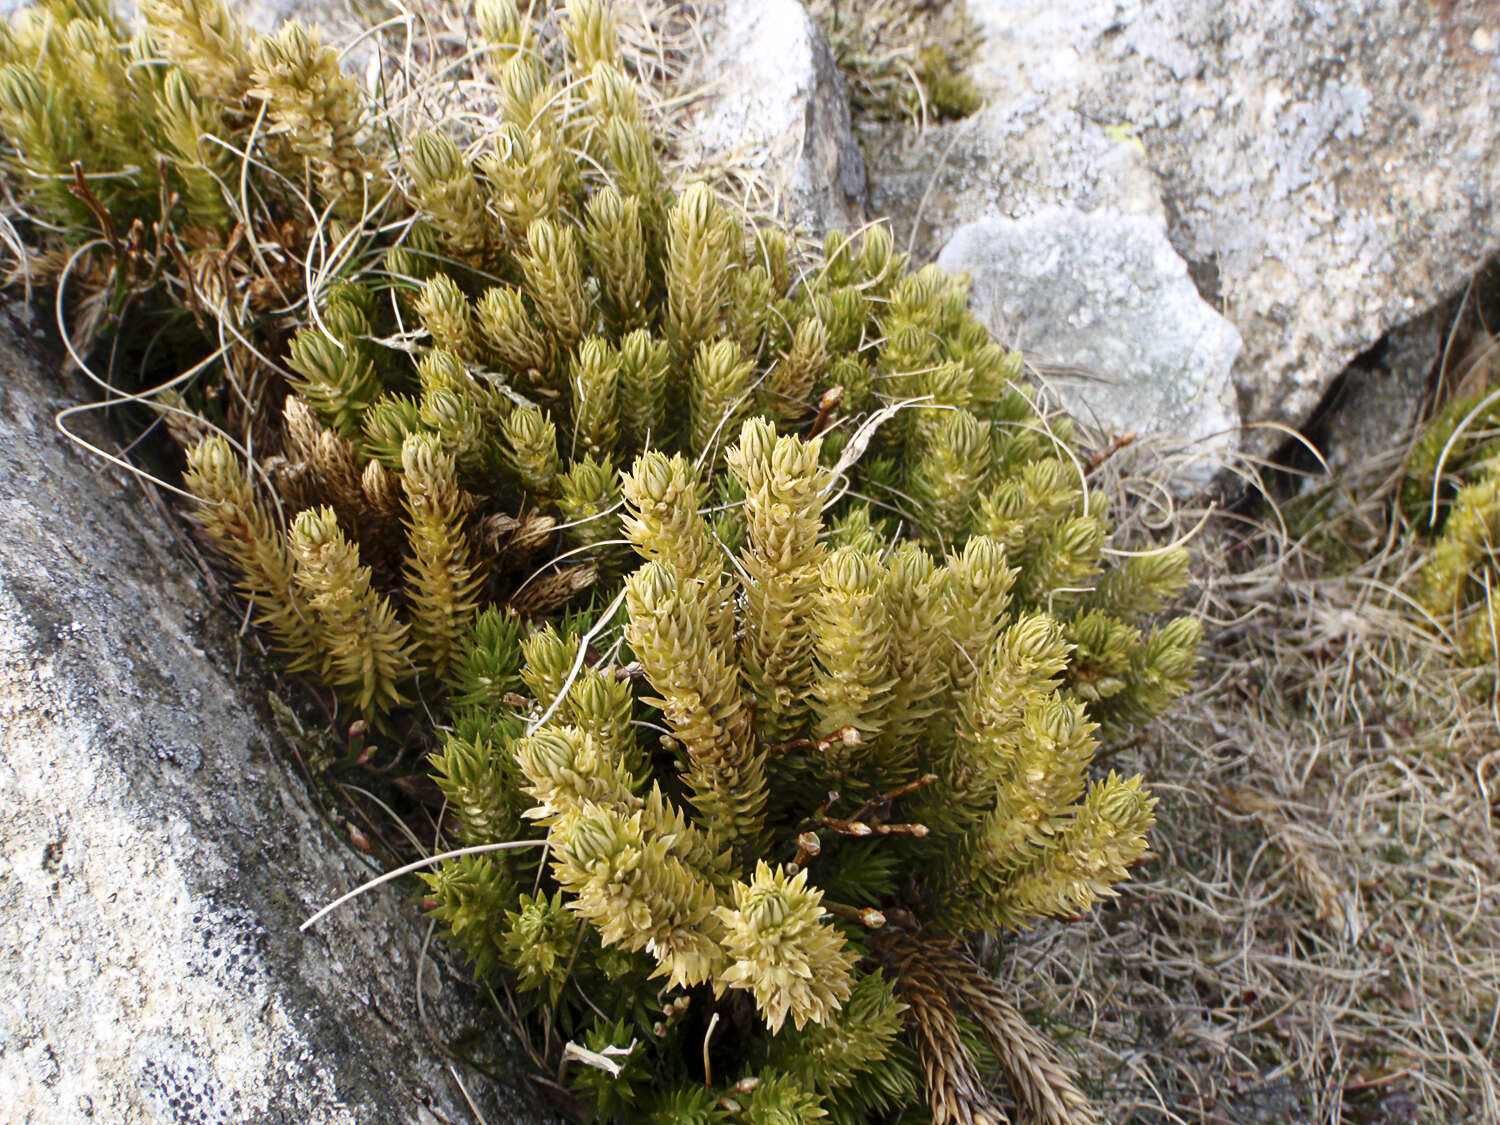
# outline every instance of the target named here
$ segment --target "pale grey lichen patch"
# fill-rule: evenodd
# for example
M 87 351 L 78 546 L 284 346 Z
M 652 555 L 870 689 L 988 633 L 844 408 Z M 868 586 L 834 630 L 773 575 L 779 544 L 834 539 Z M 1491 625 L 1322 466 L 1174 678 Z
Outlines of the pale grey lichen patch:
M 235 648 L 163 523 L 150 514 L 141 491 L 59 437 L 51 418 L 78 390 L 47 384 L 36 362 L 0 339 L 0 522 L 0 852 L 0 1101 L 6 1121 L 27 1122 L 461 1122 L 473 1119 L 443 1055 L 416 1018 L 415 975 L 424 928 L 417 909 L 391 887 L 362 898 L 306 936 L 296 928 L 315 909 L 371 874 L 321 817 L 301 784 L 280 765 L 247 690 L 254 661 Z M 463 1078 L 490 1123 L 546 1120 L 492 1013 L 470 1000 L 445 962 L 430 962 L 425 983 L 428 1015 L 437 1034 L 452 1039 L 476 1030 L 495 1047 L 497 1084 L 468 1069 Z
M 1235 328 L 1203 302 L 1159 225 L 1145 216 L 1050 207 L 1023 219 L 989 218 L 960 227 L 938 257 L 942 268 L 968 272 L 973 282 L 972 304 L 981 320 L 1000 338 L 1021 347 L 1030 358 L 1058 371 L 1084 373 L 1082 378 L 1057 373 L 1049 381 L 1071 412 L 1116 434 L 1131 432 L 1169 442 L 1168 452 L 1188 453 L 1175 479 L 1184 487 L 1206 484 L 1237 445 L 1239 419 L 1230 372 L 1242 344 Z

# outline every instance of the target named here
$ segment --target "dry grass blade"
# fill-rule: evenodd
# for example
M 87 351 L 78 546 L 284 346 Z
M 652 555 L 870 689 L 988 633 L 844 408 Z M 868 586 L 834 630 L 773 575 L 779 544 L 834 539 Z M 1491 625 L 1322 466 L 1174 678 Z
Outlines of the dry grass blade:
M 1318 920 L 1329 926 L 1334 935 L 1351 942 L 1358 942 L 1364 928 L 1355 896 L 1351 891 L 1340 889 L 1304 835 L 1305 831 L 1287 819 L 1280 806 L 1266 797 L 1246 789 L 1227 787 L 1219 790 L 1219 799 L 1232 810 L 1254 816 L 1291 862 L 1295 873 L 1313 903 Z

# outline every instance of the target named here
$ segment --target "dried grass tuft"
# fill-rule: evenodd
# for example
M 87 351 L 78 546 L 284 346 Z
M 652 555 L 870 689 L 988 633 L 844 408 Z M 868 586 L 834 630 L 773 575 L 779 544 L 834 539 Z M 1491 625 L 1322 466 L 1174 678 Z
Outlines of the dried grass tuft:
M 924 127 L 929 123 L 965 117 L 977 111 L 983 98 L 968 72 L 977 39 L 977 29 L 961 2 L 935 3 L 930 0 L 808 0 L 808 6 L 826 35 L 847 84 L 853 113 L 867 119 L 905 121 Z

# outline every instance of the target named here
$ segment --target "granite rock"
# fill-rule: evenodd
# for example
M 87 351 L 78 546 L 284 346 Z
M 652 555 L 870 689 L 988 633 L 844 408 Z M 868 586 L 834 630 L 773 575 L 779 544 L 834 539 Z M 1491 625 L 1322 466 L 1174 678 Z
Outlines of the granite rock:
M 1021 348 L 1074 415 L 1115 436 L 1130 432 L 1172 436 L 1167 447 L 1151 442 L 1153 455 L 1177 457 L 1176 484 L 1184 489 L 1207 484 L 1235 444 L 1239 417 L 1230 371 L 1242 345 L 1238 331 L 1201 299 L 1157 222 L 1142 215 L 1054 207 L 1021 219 L 991 218 L 960 226 L 938 258 L 939 266 L 971 275 L 975 312 L 998 338 Z
M 1382 467 L 1394 472 L 1407 451 L 1406 437 L 1417 427 L 1452 326 L 1457 300 L 1449 300 L 1420 317 L 1391 329 L 1379 343 L 1353 361 L 1336 381 L 1302 434 L 1331 471 Z M 1315 473 L 1307 483 L 1314 488 L 1323 482 L 1322 473 Z M 1289 446 L 1287 452 L 1297 458 L 1300 450 Z
M 867 136 L 873 212 L 894 214 L 917 248 L 938 248 L 964 223 L 992 215 L 1019 219 L 1054 206 L 1141 214 L 1162 221 L 1202 295 L 1238 328 L 1245 344 L 1234 371 L 1244 422 L 1304 423 L 1339 373 L 1392 329 L 1441 304 L 1500 246 L 1500 115 L 1500 10 L 1476 0 L 1411 1 L 1197 0 L 968 0 L 983 34 L 975 74 L 989 101 L 978 116 L 911 137 Z M 1266 427 L 1246 435 L 1250 449 L 1263 453 L 1280 439 Z
M 866 184 L 863 157 L 853 137 L 843 81 L 825 39 L 805 9 L 797 0 L 705 0 L 697 6 L 703 52 L 694 62 L 688 85 L 701 91 L 684 113 L 680 146 L 686 163 L 709 171 L 732 167 L 753 201 L 814 232 L 859 226 L 863 221 Z
M 417 1123 L 476 1122 L 469 1098 L 491 1124 L 548 1120 L 494 1014 L 474 999 L 440 949 L 421 956 L 426 927 L 415 904 L 391 885 L 361 897 L 305 935 L 297 928 L 316 909 L 373 874 L 294 773 L 254 691 L 254 658 L 237 650 L 230 615 L 208 596 L 170 529 L 135 482 L 61 437 L 52 418 L 84 392 L 49 374 L 43 358 L 0 338 L 0 514 L 0 767 L 0 1105 L 11 1122 L 179 1122 Z M 427 1023 L 445 1044 L 471 1034 L 488 1046 L 491 1077 L 449 1060 L 419 1020 L 416 991 L 420 965 Z M 109 442 L 102 429 L 75 417 L 72 424 L 97 445 Z

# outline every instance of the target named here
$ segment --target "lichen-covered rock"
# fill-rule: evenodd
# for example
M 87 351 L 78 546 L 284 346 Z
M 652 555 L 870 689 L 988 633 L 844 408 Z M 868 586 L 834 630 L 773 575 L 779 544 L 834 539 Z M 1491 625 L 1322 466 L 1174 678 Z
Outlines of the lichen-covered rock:
M 1206 485 L 1237 441 L 1239 414 L 1230 371 L 1242 345 L 1236 328 L 1202 301 L 1159 225 L 1145 216 L 1108 211 L 1088 212 L 1059 207 L 1046 209 L 1023 219 L 990 218 L 959 227 L 937 261 L 942 268 L 971 274 L 975 312 L 997 337 L 1019 346 L 1030 358 L 1056 368 L 1048 380 L 1072 413 L 1118 435 L 1129 432 L 1171 436 L 1175 449 L 1153 449 L 1153 454 L 1186 453 L 1175 479 L 1180 486 Z
M 318 907 L 370 877 L 370 870 L 320 815 L 247 692 L 251 654 L 236 652 L 220 606 L 209 602 L 167 527 L 132 481 L 59 436 L 52 419 L 83 392 L 50 377 L 4 333 L 0 341 L 0 523 L 0 901 L 0 1115 L 13 1122 L 466 1122 L 474 1119 L 460 1081 L 490 1123 L 546 1120 L 515 1061 L 486 1059 L 499 1083 L 448 1059 L 417 1017 L 416 982 L 420 964 L 428 1025 L 447 1042 L 477 1028 L 491 1045 L 501 1041 L 495 1013 L 470 1000 L 438 951 L 421 960 L 423 930 L 416 907 L 389 887 L 364 895 L 304 936 L 297 927 Z M 83 425 L 91 441 L 107 441 L 96 427 Z
M 729 166 L 747 170 L 754 189 L 784 218 L 817 231 L 856 227 L 864 221 L 865 167 L 851 131 L 849 111 L 842 80 L 823 35 L 798 0 L 706 0 L 698 6 L 704 54 L 694 62 L 694 83 L 703 89 L 683 118 L 682 150 L 690 162 L 708 171 Z
M 1176 0 L 1152 4 L 1106 0 L 969 0 L 970 13 L 984 30 L 975 75 L 990 101 L 981 114 L 898 145 L 887 133 L 869 146 L 872 211 L 919 219 L 916 245 L 938 247 L 963 223 L 991 214 L 1020 219 L 1046 207 L 1106 208 L 1162 218 L 1204 297 L 1235 324 L 1245 341 L 1235 372 L 1245 421 L 1301 424 L 1348 364 L 1390 330 L 1441 302 L 1500 246 L 1500 115 L 1500 15 L 1492 5 L 1373 0 L 1327 3 Z M 1248 446 L 1262 453 L 1281 439 L 1267 427 L 1247 435 Z

